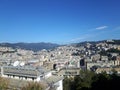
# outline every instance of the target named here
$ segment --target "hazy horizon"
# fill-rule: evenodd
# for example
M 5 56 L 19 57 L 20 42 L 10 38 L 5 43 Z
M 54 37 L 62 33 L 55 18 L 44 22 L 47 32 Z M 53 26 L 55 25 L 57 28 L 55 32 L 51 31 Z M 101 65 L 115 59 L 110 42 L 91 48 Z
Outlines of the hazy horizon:
M 78 41 L 74 42 L 64 43 L 60 43 L 48 42 L 0 42 L 0 44 L 11 43 L 9 44 L 13 44 L 24 43 L 31 44 L 34 43 L 32 44 L 36 43 L 35 44 L 39 43 L 52 44 L 64 45 L 69 44 L 67 45 L 76 43 L 89 42 L 97 42 L 107 40 L 120 40 L 120 39 L 105 39 L 103 40 L 94 40 L 84 41 L 80 41 L 76 42 Z

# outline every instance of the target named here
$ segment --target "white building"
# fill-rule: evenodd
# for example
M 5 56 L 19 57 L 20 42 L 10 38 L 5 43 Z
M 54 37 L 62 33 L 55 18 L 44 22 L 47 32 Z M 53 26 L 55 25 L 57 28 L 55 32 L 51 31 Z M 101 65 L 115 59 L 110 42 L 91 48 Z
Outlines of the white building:
M 3 66 L 3 68 L 2 66 L 0 70 L 1 72 L 1 76 L 3 77 L 17 79 L 28 81 L 34 81 L 41 82 L 41 81 L 46 83 L 47 85 L 48 83 L 48 88 L 50 88 L 50 85 L 55 87 L 56 89 L 54 90 L 63 90 L 63 83 L 62 85 L 63 81 L 63 77 L 55 76 L 53 76 L 51 71 L 46 69 L 42 67 L 25 66 L 15 66 L 17 67 L 13 66 Z

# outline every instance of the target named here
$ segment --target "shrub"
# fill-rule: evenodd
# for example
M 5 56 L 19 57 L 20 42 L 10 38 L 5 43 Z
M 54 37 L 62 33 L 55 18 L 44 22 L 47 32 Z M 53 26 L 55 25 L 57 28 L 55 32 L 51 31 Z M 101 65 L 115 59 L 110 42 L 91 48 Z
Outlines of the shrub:
M 8 89 L 9 81 L 5 78 L 0 77 L 0 90 L 7 90 Z
M 45 85 L 42 84 L 37 82 L 30 82 L 25 86 L 20 89 L 23 90 L 45 90 Z

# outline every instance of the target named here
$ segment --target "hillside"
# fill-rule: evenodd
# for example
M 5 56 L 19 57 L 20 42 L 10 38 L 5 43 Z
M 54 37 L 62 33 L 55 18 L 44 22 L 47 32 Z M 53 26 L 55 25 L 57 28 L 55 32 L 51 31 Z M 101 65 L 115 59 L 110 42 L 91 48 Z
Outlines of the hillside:
M 113 44 L 120 45 L 120 40 L 116 40 L 114 39 L 112 40 L 107 40 L 95 41 L 86 41 L 78 43 L 71 44 L 72 46 L 81 47 L 79 46 L 84 46 L 88 43 L 94 45 L 100 43 L 104 43 L 104 42 L 108 44 L 112 44 L 115 45 Z

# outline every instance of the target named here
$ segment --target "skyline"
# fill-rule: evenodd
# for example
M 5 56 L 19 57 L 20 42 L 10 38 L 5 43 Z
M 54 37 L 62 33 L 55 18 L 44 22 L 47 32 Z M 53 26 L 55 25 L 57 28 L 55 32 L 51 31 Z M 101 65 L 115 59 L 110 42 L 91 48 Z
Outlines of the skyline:
M 120 1 L 118 0 L 0 0 L 0 42 L 10 42 L 14 43 L 21 42 L 48 42 L 61 44 L 78 42 L 87 41 L 95 41 L 109 39 L 120 39 L 120 11 L 119 13 L 120 7 Z

